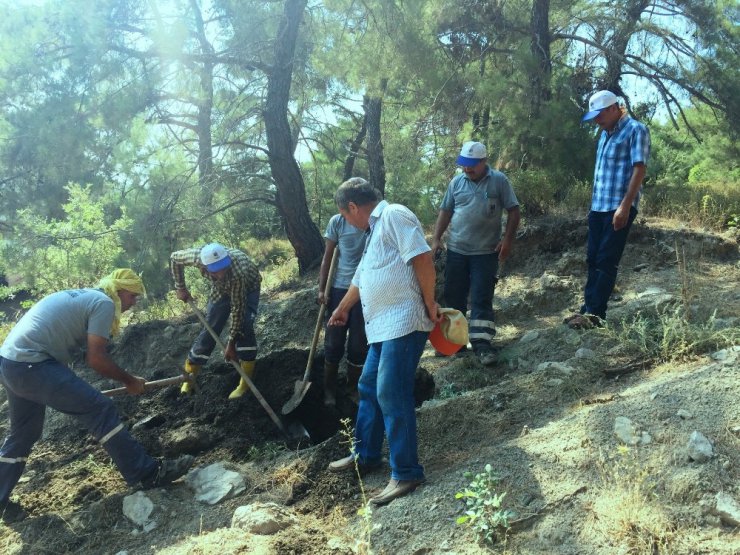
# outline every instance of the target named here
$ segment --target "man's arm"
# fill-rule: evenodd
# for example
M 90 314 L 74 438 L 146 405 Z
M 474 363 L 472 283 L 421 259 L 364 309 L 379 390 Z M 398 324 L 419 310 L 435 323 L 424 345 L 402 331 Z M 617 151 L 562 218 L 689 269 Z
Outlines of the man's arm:
M 503 239 L 500 241 L 495 250 L 499 254 L 498 258 L 500 262 L 504 262 L 509 257 L 520 221 L 520 209 L 518 205 L 507 210 L 507 222 Z
M 329 301 L 325 297 L 325 291 L 329 273 L 332 257 L 338 243 L 326 238 L 325 245 L 325 249 L 321 264 L 319 273 L 318 292 L 318 302 L 321 304 L 325 304 Z
M 350 309 L 359 301 L 360 297 L 359 289 L 356 285 L 352 284 L 332 314 L 328 321 L 328 325 L 333 325 L 344 326 L 347 322 Z
M 645 164 L 640 162 L 634 165 L 627 191 L 613 217 L 613 225 L 615 232 L 625 227 L 628 221 L 631 207 L 639 191 L 646 173 L 646 168 Z
M 86 363 L 99 374 L 105 377 L 113 379 L 123 384 L 126 388 L 128 393 L 136 395 L 144 393 L 144 387 L 145 379 L 130 374 L 115 363 L 109 355 L 107 351 L 108 340 L 106 338 L 92 334 L 87 334 L 87 348 Z
M 171 253 L 170 260 L 170 268 L 175 286 L 177 298 L 185 302 L 192 298 L 185 282 L 184 269 L 185 266 L 193 266 L 197 265 L 200 253 L 200 248 L 192 248 Z
M 451 220 L 453 212 L 448 210 L 440 209 L 435 225 L 433 238 L 431 246 L 432 254 L 436 255 L 441 248 L 441 239 Z
M 439 312 L 439 306 L 435 299 L 435 290 L 436 274 L 433 260 L 431 252 L 425 252 L 412 258 L 410 262 L 413 268 L 422 293 L 423 300 L 429 317 L 435 323 L 441 319 Z

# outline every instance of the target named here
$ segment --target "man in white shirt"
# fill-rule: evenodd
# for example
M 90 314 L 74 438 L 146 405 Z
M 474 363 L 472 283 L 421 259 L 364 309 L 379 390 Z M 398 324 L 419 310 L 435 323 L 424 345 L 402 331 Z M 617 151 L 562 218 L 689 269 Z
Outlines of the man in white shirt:
M 439 319 L 439 307 L 434 298 L 435 272 L 431 252 L 417 217 L 405 206 L 380 201 L 378 192 L 365 181 L 351 180 L 341 185 L 334 196 L 341 215 L 351 224 L 368 232 L 364 254 L 347 293 L 329 319 L 329 325 L 344 325 L 351 307 L 359 301 L 362 305 L 369 347 L 359 384 L 360 401 L 355 431 L 356 446 L 352 454 L 329 465 L 331 471 L 353 470 L 356 464 L 365 467 L 379 466 L 381 460 L 381 450 L 384 434 L 388 439 L 390 455 L 391 479 L 384 491 L 369 500 L 376 505 L 385 504 L 412 491 L 425 480 L 423 467 L 418 462 L 414 392 L 415 372 L 429 333 Z

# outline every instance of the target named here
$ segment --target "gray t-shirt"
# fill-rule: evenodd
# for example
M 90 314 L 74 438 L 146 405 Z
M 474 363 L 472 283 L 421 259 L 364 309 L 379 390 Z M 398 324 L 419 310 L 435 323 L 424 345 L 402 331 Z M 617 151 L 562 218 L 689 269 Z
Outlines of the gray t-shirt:
M 509 210 L 519 205 L 509 180 L 503 173 L 488 167 L 488 174 L 477 183 L 467 178 L 466 174 L 461 174 L 452 179 L 444 196 L 440 208 L 452 212 L 447 243 L 447 248 L 460 254 L 471 255 L 492 254 L 500 240 L 502 227 L 502 209 Z
M 18 362 L 36 363 L 51 359 L 67 364 L 71 363 L 78 351 L 86 345 L 88 333 L 109 339 L 115 311 L 114 303 L 105 293 L 97 289 L 78 289 L 62 291 L 46 296 L 35 304 L 21 319 L 10 332 L 0 349 L 0 356 Z
M 349 224 L 341 214 L 335 214 L 329 221 L 324 236 L 327 239 L 337 244 L 339 251 L 339 258 L 334 280 L 332 286 L 341 289 L 348 289 L 357 267 L 362 257 L 366 239 L 365 231 Z

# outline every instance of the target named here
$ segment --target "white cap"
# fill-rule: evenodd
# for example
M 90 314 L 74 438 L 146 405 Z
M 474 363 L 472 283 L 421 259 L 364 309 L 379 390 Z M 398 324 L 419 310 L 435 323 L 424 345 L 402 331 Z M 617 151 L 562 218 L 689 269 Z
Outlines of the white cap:
M 463 144 L 459 155 L 456 161 L 457 165 L 468 167 L 477 165 L 481 160 L 487 157 L 486 148 L 481 142 L 469 141 Z
M 212 243 L 202 247 L 200 254 L 201 261 L 209 272 L 215 272 L 228 267 L 231 265 L 231 260 L 225 247 L 218 243 Z
M 618 102 L 618 97 L 613 92 L 606 90 L 601 90 L 592 95 L 589 100 L 589 111 L 583 116 L 582 121 L 589 121 L 595 118 L 604 109 Z

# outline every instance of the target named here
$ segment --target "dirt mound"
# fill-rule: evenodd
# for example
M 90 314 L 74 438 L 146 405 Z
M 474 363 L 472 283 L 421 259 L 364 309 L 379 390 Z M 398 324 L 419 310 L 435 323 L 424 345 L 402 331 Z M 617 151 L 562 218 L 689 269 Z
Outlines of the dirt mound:
M 49 411 L 47 426 L 15 493 L 32 514 L 25 522 L 3 528 L 0 552 L 15 553 L 225 553 L 352 553 L 421 554 L 504 552 L 567 555 L 574 553 L 740 553 L 740 538 L 715 507 L 719 492 L 740 500 L 740 413 L 736 407 L 740 389 L 740 365 L 735 351 L 699 356 L 668 364 L 652 358 L 636 361 L 623 332 L 634 318 L 656 313 L 657 299 L 669 306 L 686 307 L 696 322 L 710 322 L 739 338 L 740 280 L 737 240 L 656 221 L 638 220 L 625 253 L 606 329 L 577 332 L 561 325 L 562 317 L 580 304 L 584 275 L 585 222 L 550 218 L 527 223 L 496 289 L 498 365 L 485 369 L 470 353 L 439 359 L 428 345 L 417 373 L 419 450 L 428 481 L 414 493 L 384 507 L 358 513 L 365 497 L 386 486 L 389 465 L 359 478 L 353 473 L 328 473 L 327 463 L 347 453 L 341 420 L 355 417 L 341 378 L 338 409 L 329 411 L 322 404 L 320 352 L 314 363 L 311 390 L 294 417 L 308 429 L 317 444 L 297 451 L 286 448 L 279 430 L 251 394 L 231 403 L 226 398 L 239 379 L 217 350 L 198 378 L 199 393 L 183 399 L 175 386 L 137 398 L 117 397 L 115 403 L 136 437 L 155 455 L 195 454 L 197 466 L 221 461 L 244 476 L 248 489 L 241 495 L 212 506 L 195 502 L 190 488 L 179 486 L 146 492 L 154 503 L 157 527 L 144 533 L 121 514 L 122 499 L 130 493 L 104 453 L 72 420 Z M 281 292 L 262 300 L 257 328 L 260 347 L 254 383 L 278 414 L 305 368 L 317 312 L 315 284 L 293 292 Z M 157 321 L 129 327 L 114 347 L 114 356 L 134 372 L 153 380 L 177 374 L 200 327 L 193 317 L 175 321 Z M 464 505 L 454 495 L 471 484 L 464 472 L 480 473 L 488 463 L 499 477 L 497 492 L 507 492 L 503 505 L 515 514 L 507 542 L 488 548 L 478 545 L 470 529 L 454 524 Z M 268 537 L 229 528 L 235 508 L 256 501 L 271 501 L 288 507 L 300 523 Z M 714 455 L 703 464 L 687 459 L 687 443 L 694 430 L 709 438 Z M 617 418 L 629 418 L 640 440 L 627 446 L 614 437 Z M 101 390 L 114 386 L 81 367 L 78 371 Z M 0 432 L 6 431 L 7 404 L 0 392 Z

